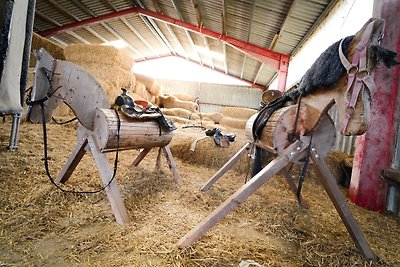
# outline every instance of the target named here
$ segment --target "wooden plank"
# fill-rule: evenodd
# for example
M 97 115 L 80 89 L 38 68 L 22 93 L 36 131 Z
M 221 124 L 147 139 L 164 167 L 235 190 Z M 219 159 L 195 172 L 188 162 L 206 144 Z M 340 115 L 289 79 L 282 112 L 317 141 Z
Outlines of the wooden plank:
M 294 182 L 291 175 L 287 170 L 286 168 L 283 168 L 280 172 L 285 178 L 288 183 L 291 190 L 294 194 L 296 199 L 297 199 L 299 203 L 302 207 L 307 209 L 309 207 L 308 203 L 304 200 L 302 196 L 300 194 L 300 199 L 297 198 L 297 187 Z
M 168 146 L 163 146 L 162 149 L 167 160 L 168 165 L 170 170 L 171 170 L 172 174 L 173 177 L 178 184 L 181 184 L 182 182 L 179 172 L 174 159 L 170 150 Z
M 320 158 L 316 149 L 312 147 L 311 152 L 311 156 L 312 160 L 315 164 L 320 180 L 329 196 L 337 211 L 348 231 L 353 241 L 357 247 L 364 255 L 367 259 L 372 260 L 376 257 L 371 250 L 365 238 L 361 229 L 357 223 L 346 203 L 345 199 L 340 191 L 335 179 L 329 170 L 325 162 Z
M 128 214 L 125 207 L 122 197 L 120 193 L 115 178 L 105 189 L 108 198 L 116 220 L 117 224 L 124 224 L 129 222 Z M 113 171 L 109 165 L 109 161 L 105 154 L 101 153 L 99 148 L 93 136 L 91 134 L 88 138 L 89 146 L 98 168 L 103 185 L 107 185 L 110 181 L 113 175 Z
M 141 150 L 139 154 L 132 163 L 131 166 L 132 167 L 138 166 L 138 165 L 150 151 L 153 148 L 145 148 Z
M 273 160 L 256 175 L 232 195 L 208 216 L 204 219 L 194 228 L 178 241 L 177 246 L 180 247 L 186 247 L 191 245 L 205 233 L 243 202 L 274 175 L 287 165 L 288 163 L 297 159 L 307 146 L 302 141 L 298 140 L 292 144 L 282 152 L 283 153 Z
M 157 156 L 156 160 L 155 171 L 159 171 L 161 169 L 161 165 L 162 159 L 161 157 L 163 152 L 162 153 L 162 149 L 161 146 L 158 150 Z
M 216 181 L 220 179 L 220 177 L 228 171 L 233 168 L 233 167 L 248 151 L 255 144 L 252 142 L 248 141 L 231 159 L 227 162 L 201 187 L 201 191 L 207 191 Z
M 60 172 L 55 180 L 56 185 L 57 184 L 66 182 L 72 174 L 76 167 L 77 166 L 84 155 L 86 153 L 85 148 L 87 146 L 88 142 L 87 138 L 83 138 L 85 139 L 83 140 L 77 144 L 75 148 L 72 152 L 67 161 Z

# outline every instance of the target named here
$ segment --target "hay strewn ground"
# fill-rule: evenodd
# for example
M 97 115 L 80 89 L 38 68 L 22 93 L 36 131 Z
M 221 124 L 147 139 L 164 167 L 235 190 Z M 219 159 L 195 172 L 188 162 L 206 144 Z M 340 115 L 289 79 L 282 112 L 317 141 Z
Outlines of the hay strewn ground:
M 21 124 L 19 149 L 15 152 L 7 152 L 10 124 L 9 118 L 0 128 L 0 266 L 238 266 L 241 260 L 250 259 L 267 266 L 400 266 L 400 225 L 395 218 L 366 210 L 349 204 L 372 249 L 380 257 L 376 263 L 367 263 L 355 247 L 335 210 L 313 173 L 305 180 L 303 195 L 311 207 L 307 210 L 300 208 L 281 177 L 276 177 L 265 185 L 236 210 L 189 248 L 182 250 L 175 248 L 175 243 L 238 188 L 243 184 L 246 174 L 238 172 L 229 172 L 206 193 L 198 191 L 202 184 L 215 173 L 220 164 L 219 158 L 228 158 L 245 142 L 244 134 L 239 132 L 236 142 L 227 150 L 220 150 L 207 140 L 199 141 L 197 152 L 205 155 L 191 157 L 187 151 L 193 139 L 204 134 L 200 130 L 178 128 L 171 145 L 184 184 L 179 188 L 173 181 L 167 167 L 161 172 L 153 172 L 156 154 L 152 151 L 136 169 L 127 168 L 138 151 L 121 152 L 117 179 L 132 222 L 123 226 L 115 224 L 106 194 L 82 195 L 65 194 L 55 189 L 45 175 L 42 159 L 42 135 L 40 125 Z M 55 175 L 60 170 L 76 141 L 75 127 L 50 124 L 48 128 L 51 171 Z M 96 189 L 100 184 L 93 160 L 86 155 L 74 174 L 68 182 L 66 188 L 81 189 Z

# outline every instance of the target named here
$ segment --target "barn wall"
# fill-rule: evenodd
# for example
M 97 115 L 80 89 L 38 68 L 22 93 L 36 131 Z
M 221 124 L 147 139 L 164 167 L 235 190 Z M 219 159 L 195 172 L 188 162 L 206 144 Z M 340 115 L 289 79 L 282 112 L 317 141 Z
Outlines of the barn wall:
M 232 106 L 250 108 L 258 109 L 262 94 L 262 90 L 250 87 L 243 86 L 225 85 L 204 83 L 185 81 L 162 80 L 158 80 L 162 86 L 164 92 L 169 94 L 180 93 L 191 95 L 195 97 L 199 97 L 200 103 L 200 108 L 202 112 L 217 112 L 223 106 Z

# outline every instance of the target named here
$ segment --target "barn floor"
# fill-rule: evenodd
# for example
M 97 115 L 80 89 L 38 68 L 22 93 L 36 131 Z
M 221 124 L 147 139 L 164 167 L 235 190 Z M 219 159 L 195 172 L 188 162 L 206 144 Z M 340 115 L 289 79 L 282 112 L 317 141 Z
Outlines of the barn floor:
M 238 266 L 241 261 L 252 260 L 265 266 L 400 266 L 400 224 L 394 217 L 365 210 L 350 203 L 350 208 L 358 221 L 372 249 L 379 256 L 376 262 L 368 263 L 356 248 L 329 199 L 311 170 L 304 184 L 303 195 L 310 205 L 309 209 L 300 208 L 281 176 L 274 177 L 237 209 L 187 249 L 176 249 L 176 242 L 243 184 L 246 177 L 247 161 L 241 163 L 243 167 L 227 173 L 206 193 L 198 191 L 201 185 L 211 177 L 223 163 L 241 147 L 245 140 L 244 134 L 234 130 L 238 135 L 237 140 L 226 150 L 213 145 L 212 140 L 199 141 L 195 156 L 187 153 L 192 140 L 205 134 L 197 129 L 177 129 L 171 147 L 184 183 L 180 187 L 175 184 L 165 163 L 163 171 L 153 172 L 157 152 L 152 152 L 134 169 L 128 168 L 137 151 L 121 151 L 117 179 L 132 223 L 124 225 L 116 224 L 105 193 L 80 195 L 63 193 L 51 184 L 44 171 L 41 126 L 23 123 L 21 127 L 19 149 L 14 152 L 7 151 L 11 118 L 0 128 L 0 266 Z M 64 126 L 48 124 L 50 166 L 53 177 L 58 173 L 75 144 L 76 137 L 74 125 Z M 65 188 L 76 190 L 94 190 L 101 185 L 94 162 L 90 156 L 85 156 Z

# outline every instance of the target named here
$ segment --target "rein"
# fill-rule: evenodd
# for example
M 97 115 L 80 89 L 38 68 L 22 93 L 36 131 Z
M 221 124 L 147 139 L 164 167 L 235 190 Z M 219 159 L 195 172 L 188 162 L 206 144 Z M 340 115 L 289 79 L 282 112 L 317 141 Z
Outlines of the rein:
M 53 96 L 55 92 L 61 88 L 61 86 L 52 91 L 50 90 L 43 98 L 33 101 L 29 100 L 32 91 L 29 92 L 29 95 L 26 101 L 27 105 L 31 106 L 36 105 L 40 105 L 42 124 L 43 137 L 44 155 L 43 161 L 44 159 L 45 170 L 48 177 L 52 184 L 60 190 L 65 193 L 82 194 L 91 194 L 98 193 L 106 189 L 114 180 L 116 176 L 118 164 L 119 150 L 120 132 L 120 128 L 121 124 L 120 119 L 118 112 L 114 109 L 117 119 L 117 131 L 116 135 L 117 139 L 116 150 L 116 154 L 114 162 L 113 174 L 111 178 L 107 184 L 100 188 L 94 191 L 81 191 L 67 190 L 59 186 L 51 175 L 49 168 L 49 158 L 47 152 L 47 136 L 45 112 L 45 107 L 44 103 L 48 100 Z M 53 89 L 52 88 L 52 77 L 55 73 L 44 68 L 40 69 L 45 72 L 47 79 L 49 83 L 49 89 Z M 75 118 L 68 121 L 60 124 L 65 124 L 77 119 Z M 51 77 L 47 74 L 52 73 Z
M 342 44 L 344 39 L 340 42 L 338 51 L 340 60 L 342 64 L 346 70 L 348 75 L 347 82 L 347 86 L 345 94 L 345 117 L 340 128 L 340 133 L 344 135 L 348 126 L 351 116 L 355 109 L 359 95 L 365 85 L 371 92 L 375 90 L 376 86 L 367 68 L 367 45 L 371 35 L 374 26 L 374 22 L 368 23 L 368 25 L 362 36 L 360 41 L 357 46 L 354 54 L 351 63 L 347 59 L 342 50 Z M 352 88 L 350 99 L 348 97 Z

